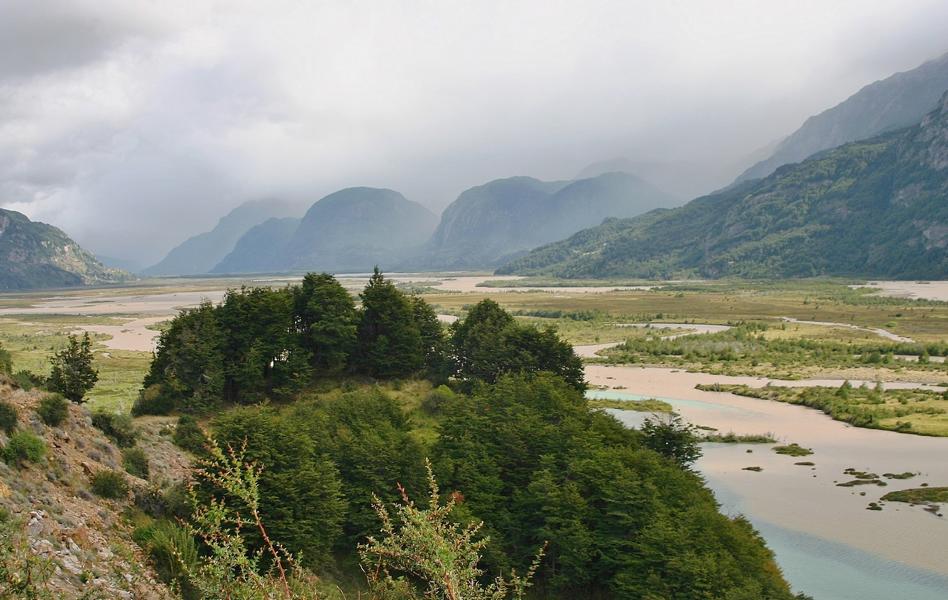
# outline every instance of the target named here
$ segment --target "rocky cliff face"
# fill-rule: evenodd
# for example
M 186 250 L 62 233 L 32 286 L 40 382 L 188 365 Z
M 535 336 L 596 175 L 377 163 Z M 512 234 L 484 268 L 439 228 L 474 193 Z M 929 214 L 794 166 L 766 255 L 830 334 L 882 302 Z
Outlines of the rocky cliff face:
M 90 253 L 86 251 L 59 229 L 43 223 L 32 221 L 19 212 L 0 209 L 0 290 L 19 290 L 39 288 L 65 287 L 115 282 L 124 280 L 129 276 L 121 271 L 105 267 Z
M 818 115 L 811 117 L 796 131 L 778 145 L 772 156 L 754 165 L 737 178 L 738 182 L 768 176 L 781 165 L 798 162 L 820 151 L 917 123 L 924 115 L 933 109 L 942 95 L 948 88 L 948 53 L 916 68 L 868 85 L 842 103 Z

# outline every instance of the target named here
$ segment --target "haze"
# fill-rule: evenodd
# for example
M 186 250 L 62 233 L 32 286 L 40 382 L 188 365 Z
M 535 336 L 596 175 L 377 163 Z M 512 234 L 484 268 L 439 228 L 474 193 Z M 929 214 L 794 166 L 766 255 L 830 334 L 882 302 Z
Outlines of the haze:
M 621 156 L 634 161 L 673 164 L 682 170 L 680 194 L 695 195 L 725 185 L 755 158 L 754 153 L 793 131 L 805 118 L 843 100 L 864 85 L 946 52 L 947 3 L 933 0 L 805 2 L 336 2 L 140 2 L 120 1 L 38 2 L 0 0 L 0 205 L 57 225 L 94 252 L 147 264 L 190 235 L 210 228 L 223 213 L 249 198 L 280 197 L 306 204 L 350 184 L 390 187 L 438 211 L 464 189 L 495 178 L 521 174 L 551 179 L 571 178 L 589 163 Z

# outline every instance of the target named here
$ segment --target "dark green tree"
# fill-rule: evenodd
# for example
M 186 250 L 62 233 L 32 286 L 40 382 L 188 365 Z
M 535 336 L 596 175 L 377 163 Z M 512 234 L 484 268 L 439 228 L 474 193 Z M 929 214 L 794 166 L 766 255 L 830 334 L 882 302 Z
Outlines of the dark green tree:
M 309 273 L 304 276 L 301 286 L 293 288 L 293 307 L 296 329 L 301 339 L 301 346 L 310 353 L 313 367 L 316 375 L 334 374 L 344 369 L 355 347 L 357 327 L 357 314 L 354 302 L 350 294 L 332 275 Z
M 663 417 L 646 418 L 641 428 L 644 438 L 644 444 L 653 450 L 673 460 L 684 468 L 689 468 L 702 454 L 698 437 L 693 426 L 687 423 L 677 414 L 672 415 Z
M 424 354 L 424 364 L 427 376 L 436 382 L 444 382 L 451 376 L 451 364 L 447 354 L 448 346 L 443 327 L 432 306 L 422 298 L 417 296 L 412 296 L 411 301 L 413 312 L 413 318 L 419 330 Z
M 244 448 L 244 457 L 261 468 L 259 480 L 260 512 L 268 527 L 270 537 L 293 553 L 303 553 L 306 564 L 316 565 L 326 561 L 332 547 L 341 533 L 346 508 L 338 472 L 332 461 L 316 447 L 314 441 L 297 421 L 282 416 L 271 408 L 245 407 L 233 410 L 218 418 L 213 424 L 214 438 L 223 447 Z M 247 538 L 253 548 L 263 548 L 264 542 L 257 532 L 247 532 Z
M 354 365 L 359 372 L 382 378 L 407 377 L 419 372 L 425 366 L 425 352 L 420 331 L 413 318 L 414 312 L 410 299 L 383 276 L 377 266 L 368 284 L 361 295 L 362 304 L 357 339 L 357 361 Z
M 12 373 L 12 360 L 10 352 L 3 347 L 2 342 L 0 342 L 0 374 L 6 374 L 8 375 Z
M 66 347 L 53 355 L 50 360 L 51 364 L 51 371 L 48 382 L 50 390 L 57 392 L 75 403 L 82 403 L 87 392 L 93 388 L 98 380 L 98 372 L 93 363 L 92 342 L 87 332 L 80 338 L 73 335 L 69 335 Z

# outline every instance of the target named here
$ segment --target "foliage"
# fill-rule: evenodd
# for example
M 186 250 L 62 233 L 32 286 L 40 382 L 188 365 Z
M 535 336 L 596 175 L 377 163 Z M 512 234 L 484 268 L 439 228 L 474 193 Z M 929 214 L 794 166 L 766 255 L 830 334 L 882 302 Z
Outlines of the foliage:
M 199 561 L 198 549 L 193 536 L 187 528 L 167 520 L 160 520 L 134 532 L 133 537 L 138 544 L 145 549 L 160 580 L 175 587 L 185 600 L 198 599 L 199 597 L 190 581 L 190 574 L 198 569 Z
M 172 437 L 174 444 L 195 454 L 200 455 L 206 452 L 208 439 L 207 434 L 194 417 L 190 415 L 181 415 L 178 419 Z
M 12 433 L 16 427 L 18 422 L 18 414 L 16 408 L 11 404 L 5 401 L 0 401 L 0 429 L 7 433 L 8 435 Z
M 61 394 L 68 399 L 76 403 L 82 403 L 86 394 L 93 388 L 98 380 L 98 371 L 93 364 L 94 358 L 92 350 L 92 341 L 86 332 L 81 339 L 73 335 L 68 336 L 67 347 L 57 352 L 50 358 L 51 368 L 48 384 L 50 390 Z
M 193 416 L 189 415 L 183 415 L 179 417 L 173 433 L 173 440 L 174 444 L 197 455 L 201 455 L 206 451 L 207 439 L 207 435 Z
M 0 342 L 0 374 L 11 374 L 13 369 L 12 362 L 12 358 L 10 352 L 4 348 L 2 342 Z
M 126 448 L 122 450 L 123 467 L 127 473 L 136 477 L 147 480 L 149 477 L 149 462 L 146 453 L 139 447 Z
M 585 381 L 581 361 L 575 354 L 571 346 L 557 336 L 555 330 L 551 328 L 540 330 L 528 325 L 519 324 L 493 300 L 485 299 L 473 307 L 464 319 L 452 325 L 452 341 L 456 362 L 456 370 L 458 377 L 469 382 L 478 381 L 493 383 L 506 373 L 534 373 L 545 371 L 555 373 L 579 390 L 585 390 Z
M 27 463 L 39 463 L 45 455 L 46 451 L 46 445 L 43 439 L 27 431 L 19 430 L 11 434 L 6 445 L 2 450 L 3 457 L 6 462 L 14 464 L 19 467 L 23 466 Z
M 68 403 L 61 395 L 53 393 L 44 395 L 41 399 L 37 408 L 37 412 L 41 419 L 47 426 L 54 427 L 58 426 L 64 422 L 68 416 Z
M 12 374 L 11 378 L 14 384 L 24 390 L 29 391 L 37 387 L 41 387 L 45 386 L 47 382 L 47 378 L 27 370 L 19 370 Z
M 385 279 L 377 267 L 360 297 L 362 301 L 361 318 L 358 328 L 356 356 L 359 371 L 375 377 L 386 378 L 410 376 L 425 367 L 427 353 L 422 338 L 420 329 L 414 318 L 416 310 L 413 306 L 413 302 L 390 281 Z
M 700 457 L 702 453 L 699 443 L 701 439 L 693 426 L 687 423 L 678 414 L 670 414 L 660 418 L 646 418 L 641 428 L 644 437 L 643 442 L 645 446 L 673 460 L 683 468 L 688 468 Z
M 92 414 L 92 425 L 99 429 L 119 446 L 123 448 L 128 448 L 134 445 L 138 436 L 138 432 L 133 420 L 129 415 L 104 411 L 98 411 Z
M 262 513 L 260 485 L 260 468 L 247 460 L 242 451 L 229 448 L 226 452 L 214 443 L 209 446 L 209 457 L 195 473 L 202 488 L 217 490 L 209 497 L 197 491 L 192 492 L 193 517 L 187 526 L 192 536 L 199 539 L 206 552 L 197 566 L 183 565 L 188 568 L 188 580 L 200 596 L 206 598 L 228 598 L 234 600 L 251 600 L 283 598 L 296 600 L 315 599 L 316 595 L 307 584 L 312 579 L 299 568 L 296 559 L 280 544 L 271 539 Z M 252 549 L 256 543 L 245 540 L 250 535 L 261 544 L 256 550 Z
M 128 481 L 124 474 L 115 470 L 107 469 L 103 469 L 94 473 L 90 479 L 92 491 L 97 495 L 103 498 L 112 499 L 121 499 L 127 496 L 129 489 Z
M 927 487 L 923 488 L 915 488 L 890 492 L 884 495 L 881 499 L 884 501 L 890 501 L 905 502 L 917 504 L 926 503 L 948 503 L 948 487 Z
M 276 410 L 248 407 L 231 411 L 215 420 L 213 427 L 217 443 L 223 446 L 241 447 L 242 458 L 259 466 L 261 470 L 255 479 L 259 496 L 259 515 L 268 525 L 270 535 L 294 554 L 302 554 L 306 563 L 312 565 L 326 560 L 341 532 L 346 508 L 337 468 L 316 444 L 300 421 L 280 415 Z M 254 551 L 265 548 L 268 542 L 255 532 L 245 534 L 245 543 Z M 224 477 L 213 472 L 214 464 L 231 464 L 218 462 L 205 467 L 205 472 L 216 477 Z
M 456 503 L 453 498 L 443 505 L 430 463 L 426 463 L 428 470 L 429 499 L 427 508 L 419 508 L 410 499 L 403 487 L 399 486 L 402 503 L 395 506 L 395 518 L 377 496 L 372 504 L 381 523 L 381 538 L 369 536 L 366 543 L 359 546 L 360 559 L 373 597 L 380 600 L 437 599 L 454 600 L 501 600 L 508 597 L 522 599 L 540 563 L 542 550 L 537 555 L 524 577 L 512 573 L 510 581 L 498 576 L 486 586 L 482 582 L 486 572 L 479 565 L 482 552 L 489 542 L 489 538 L 476 539 L 482 524 L 472 524 L 462 527 L 450 519 Z
M 315 375 L 327 375 L 340 372 L 346 367 L 350 356 L 355 346 L 358 317 L 353 300 L 347 290 L 331 275 L 324 273 L 320 274 L 308 273 L 304 277 L 300 286 L 293 288 L 293 307 L 297 331 L 301 337 L 301 345 L 310 353 Z
M 514 566 L 527 567 L 535 550 L 547 539 L 550 543 L 536 583 L 547 596 L 578 598 L 617 597 L 640 598 L 790 598 L 790 593 L 765 546 L 746 520 L 722 517 L 714 499 L 698 476 L 645 446 L 646 435 L 625 428 L 609 415 L 589 409 L 581 392 L 552 375 L 505 375 L 493 386 L 481 386 L 465 401 L 448 404 L 433 451 L 435 471 L 443 487 L 459 494 L 455 514 L 461 522 L 485 522 L 484 529 L 497 542 L 484 554 L 485 565 L 493 570 Z M 693 441 L 683 436 L 686 449 Z M 693 454 L 685 452 L 681 454 L 688 461 Z

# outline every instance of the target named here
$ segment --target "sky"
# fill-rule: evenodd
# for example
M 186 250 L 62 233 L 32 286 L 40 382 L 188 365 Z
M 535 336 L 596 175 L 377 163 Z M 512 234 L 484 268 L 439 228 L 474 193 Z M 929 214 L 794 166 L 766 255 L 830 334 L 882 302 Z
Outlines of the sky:
M 807 117 L 833 106 L 867 84 L 948 52 L 948 3 L 943 0 L 642 1 L 558 0 L 398 1 L 0 0 L 0 206 L 61 227 L 82 245 L 98 254 L 150 265 L 188 236 L 210 229 L 223 214 L 247 199 L 280 198 L 299 203 L 301 214 L 309 204 L 342 187 L 363 185 L 392 188 L 438 212 L 466 188 L 500 177 L 529 175 L 544 179 L 570 179 L 592 162 L 617 158 L 682 169 L 680 194 L 698 194 L 728 183 L 768 147 L 797 128 Z

